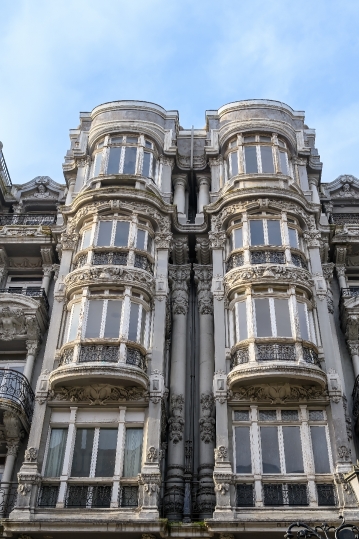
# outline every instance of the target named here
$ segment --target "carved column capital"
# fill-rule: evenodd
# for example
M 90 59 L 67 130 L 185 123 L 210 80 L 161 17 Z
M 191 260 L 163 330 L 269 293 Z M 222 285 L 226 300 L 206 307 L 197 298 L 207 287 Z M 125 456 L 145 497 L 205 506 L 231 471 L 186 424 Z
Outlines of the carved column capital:
M 53 271 L 53 265 L 51 264 L 45 264 L 42 266 L 43 272 L 43 276 L 47 277 L 51 277 L 51 275 Z
M 37 350 L 39 345 L 39 341 L 37 340 L 27 340 L 26 342 L 26 346 L 28 355 L 36 355 Z
M 351 356 L 357 355 L 358 357 L 359 353 L 359 341 L 347 341 L 347 343 Z
M 226 241 L 227 237 L 225 233 L 226 232 L 209 232 L 208 236 L 209 236 L 210 245 L 211 249 L 223 249 L 225 246 Z
M 341 276 L 345 277 L 346 270 L 346 266 L 343 264 L 344 265 L 339 264 L 341 265 L 336 264 L 335 266 L 336 272 L 339 278 Z
M 158 249 L 171 249 L 172 239 L 172 233 L 168 232 L 163 232 L 161 233 L 156 233 L 155 236 L 155 244 Z
M 329 284 L 332 281 L 333 277 L 333 271 L 335 266 L 334 263 L 324 263 L 326 264 L 322 264 L 323 275 Z

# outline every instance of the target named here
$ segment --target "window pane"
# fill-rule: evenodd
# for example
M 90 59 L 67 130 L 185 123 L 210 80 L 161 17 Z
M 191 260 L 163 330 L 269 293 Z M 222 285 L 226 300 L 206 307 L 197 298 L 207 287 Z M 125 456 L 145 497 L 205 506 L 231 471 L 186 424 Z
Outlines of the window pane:
M 123 174 L 135 174 L 136 162 L 137 148 L 135 147 L 126 147 L 125 150 L 125 157 L 124 161 Z M 130 142 L 128 138 L 128 142 Z
M 264 240 L 263 221 L 261 220 L 250 220 L 250 227 L 251 245 L 264 245 Z
M 298 248 L 297 230 L 296 232 L 296 230 L 292 228 L 288 228 L 289 236 L 289 243 L 291 247 Z
M 245 147 L 245 157 L 246 169 L 246 173 L 257 173 L 258 171 L 257 161 L 256 148 L 255 146 L 247 146 L 249 147 Z
M 90 245 L 91 241 L 91 235 L 92 231 L 90 228 L 83 233 L 82 248 L 83 249 L 87 248 Z
M 134 137 L 128 136 L 126 138 L 126 142 L 131 143 L 137 143 L 138 141 L 138 137 Z
M 124 464 L 123 477 L 136 477 L 139 472 L 140 474 L 141 468 L 142 444 L 143 432 L 143 428 L 127 428 L 126 431 L 126 437 L 124 457 Z
M 262 462 L 263 466 L 263 473 L 280 473 L 280 462 L 279 453 L 278 438 L 277 427 L 260 427 L 261 437 Z
M 152 162 L 152 174 L 150 175 L 154 180 L 156 176 L 156 168 L 157 162 L 155 157 L 153 155 Z
M 261 152 L 262 168 L 262 172 L 265 173 L 274 173 L 274 168 L 272 151 L 272 147 L 268 146 L 261 146 L 260 148 Z
M 300 427 L 293 426 L 293 427 L 287 426 L 289 427 L 283 427 L 283 436 L 285 457 L 286 471 L 288 473 L 304 473 L 300 432 Z
M 236 473 L 252 473 L 251 461 L 250 438 L 250 427 L 236 427 L 235 431 L 236 443 Z
M 100 336 L 101 321 L 102 317 L 103 305 L 103 300 L 90 300 L 89 303 L 87 319 L 86 327 L 85 338 L 95 338 Z
M 52 429 L 51 432 L 46 464 L 44 476 L 47 477 L 59 477 L 62 473 L 62 469 L 63 463 L 68 429 Z
M 118 429 L 104 429 L 100 428 L 99 439 L 96 468 L 95 477 L 112 477 L 114 474 L 117 438 Z
M 121 143 L 123 141 L 123 137 L 121 136 L 114 136 L 116 137 L 111 137 L 111 142 L 114 143 Z
M 78 326 L 79 322 L 79 317 L 81 310 L 81 303 L 76 303 L 72 308 L 71 324 L 70 325 L 68 337 L 68 341 L 71 341 L 75 339 L 77 335 Z
M 242 301 L 237 303 L 236 308 L 237 306 L 237 316 L 239 335 L 239 340 L 242 340 L 247 339 L 248 335 L 247 330 L 247 326 L 246 305 L 246 301 Z
M 244 142 L 246 143 L 251 142 L 255 142 L 255 136 L 245 136 L 244 138 Z
M 269 298 L 264 298 L 262 299 L 255 299 L 256 324 L 257 328 L 257 337 L 263 337 L 272 336 L 271 323 L 270 319 Z
M 292 335 L 290 317 L 288 300 L 284 299 L 274 299 L 276 318 L 277 336 L 282 337 L 291 337 Z
M 260 142 L 271 142 L 271 137 L 269 136 L 260 136 L 259 138 Z
M 239 228 L 234 230 L 234 249 L 239 248 L 243 246 L 243 229 L 241 228 Z
M 121 147 L 113 147 L 109 149 L 111 150 L 110 151 L 107 169 L 107 174 L 118 174 L 119 172 L 119 168 L 121 153 Z
M 117 301 L 119 300 L 114 301 L 110 300 L 108 302 L 106 320 L 104 335 L 105 338 L 118 338 L 119 336 L 121 317 L 122 301 Z
M 301 338 L 305 340 L 309 340 L 308 326 L 307 324 L 306 309 L 304 304 L 299 302 L 297 303 L 299 322 Z
M 150 171 L 151 153 L 149 152 L 144 152 L 143 162 L 143 166 L 142 175 L 146 177 L 150 177 Z
M 145 241 L 146 233 L 144 230 L 138 229 L 137 234 L 136 248 L 144 250 L 145 246 Z
M 89 477 L 90 472 L 92 451 L 93 446 L 94 432 L 94 428 L 90 429 L 77 429 L 74 450 L 72 465 L 71 476 L 76 477 Z
M 97 246 L 108 246 L 111 244 L 112 222 L 113 221 L 101 221 L 99 224 L 99 228 L 97 240 Z
M 231 173 L 231 177 L 237 175 L 238 173 L 238 163 L 237 152 L 234 152 L 230 154 L 230 163 Z
M 325 427 L 317 426 L 310 426 L 311 434 L 313 452 L 315 469 L 315 473 L 331 473 L 330 467 L 328 451 L 325 429 Z
M 132 341 L 136 341 L 137 339 L 138 316 L 139 312 L 139 304 L 131 302 L 130 320 L 129 325 L 128 339 Z
M 95 159 L 94 168 L 93 177 L 97 177 L 99 174 L 101 166 L 102 160 L 102 152 L 96 154 Z
M 282 151 L 279 152 L 280 157 L 280 161 L 281 171 L 283 174 L 288 175 L 288 170 L 286 153 Z
M 141 324 L 140 338 L 141 344 L 145 345 L 144 344 L 146 327 L 146 311 L 142 306 Z
M 268 220 L 267 222 L 268 234 L 268 241 L 269 245 L 282 245 L 280 222 L 279 220 Z
M 150 148 L 152 148 L 153 147 L 152 142 L 151 142 L 147 140 L 145 140 L 145 147 Z
M 128 239 L 130 223 L 125 221 L 118 221 L 116 226 L 116 230 L 114 244 L 116 246 L 123 247 L 127 247 L 128 243 Z

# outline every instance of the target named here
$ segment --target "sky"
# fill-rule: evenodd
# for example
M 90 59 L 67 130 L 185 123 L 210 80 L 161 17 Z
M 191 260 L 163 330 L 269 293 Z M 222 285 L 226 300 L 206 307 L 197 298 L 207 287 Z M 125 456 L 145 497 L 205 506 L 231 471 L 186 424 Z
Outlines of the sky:
M 304 0 L 297 2 L 286 0 L 132 0 L 0 0 L 0 140 L 13 184 L 26 182 L 39 175 L 46 175 L 63 184 L 62 162 L 69 145 L 68 130 L 79 125 L 79 111 L 88 112 L 101 103 L 124 99 L 152 101 L 169 110 L 179 110 L 180 124 L 185 128 L 203 128 L 205 121 L 205 111 L 217 109 L 228 102 L 259 98 L 283 101 L 296 110 L 305 110 L 307 126 L 316 129 L 316 142 L 323 164 L 322 182 L 331 182 L 341 174 L 352 174 L 359 178 L 359 161 L 357 157 L 359 146 L 359 4 L 358 0 Z

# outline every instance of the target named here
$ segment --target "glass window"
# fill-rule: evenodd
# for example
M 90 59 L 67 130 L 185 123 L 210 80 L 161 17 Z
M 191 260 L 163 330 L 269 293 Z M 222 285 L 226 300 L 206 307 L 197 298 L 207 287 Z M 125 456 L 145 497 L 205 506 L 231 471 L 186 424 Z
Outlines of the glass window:
M 71 341 L 75 339 L 77 335 L 77 333 L 79 322 L 79 318 L 81 310 L 81 303 L 80 302 L 76 303 L 72 306 L 71 320 L 68 336 L 68 341 Z
M 267 220 L 268 238 L 268 244 L 271 245 L 282 245 L 281 231 L 280 222 L 279 220 Z
M 278 438 L 277 427 L 260 427 L 261 439 L 262 455 L 262 459 L 263 473 L 281 473 L 280 464 Z
M 271 137 L 269 136 L 260 136 L 259 138 L 260 142 L 271 142 Z
M 82 243 L 82 249 L 85 249 L 90 246 L 91 242 L 91 240 L 92 228 L 88 229 L 83 232 Z
M 296 229 L 288 227 L 289 239 L 289 243 L 291 247 L 295 248 L 299 248 L 298 242 L 298 238 Z
M 100 428 L 97 455 L 96 469 L 95 476 L 98 477 L 111 477 L 114 475 L 116 452 L 117 441 L 117 437 L 118 429 L 104 429 Z
M 301 337 L 305 340 L 309 340 L 309 336 L 308 325 L 307 320 L 306 305 L 298 301 L 297 305 L 300 330 Z
M 247 143 L 251 142 L 255 142 L 255 136 L 245 136 L 244 138 L 244 142 Z
M 126 138 L 126 142 L 131 144 L 132 143 L 137 143 L 138 141 L 138 137 L 128 136 Z
M 232 152 L 229 157 L 230 165 L 230 177 L 238 175 L 238 161 L 237 152 Z
M 62 474 L 62 470 L 68 430 L 68 428 L 55 428 L 51 430 L 51 432 L 44 475 L 46 477 L 60 477 Z
M 120 329 L 121 318 L 122 306 L 122 301 L 116 300 L 109 300 L 107 307 L 106 320 L 104 332 L 104 338 L 118 338 Z
M 151 142 L 147 140 L 145 140 L 145 147 L 149 148 L 153 148 L 153 146 L 152 142 Z
M 241 248 L 243 245 L 243 231 L 242 227 L 240 228 L 238 228 L 233 231 L 234 243 L 234 249 Z
M 311 435 L 313 452 L 314 459 L 315 473 L 330 473 L 331 471 L 330 466 L 326 435 L 325 428 L 324 426 L 310 426 Z
M 86 327 L 85 338 L 95 338 L 100 336 L 101 322 L 102 318 L 102 314 L 104 301 L 102 300 L 89 300 L 87 319 Z
M 126 247 L 128 244 L 128 239 L 130 223 L 127 221 L 118 221 L 116 227 L 116 231 L 115 236 L 114 245 L 120 247 Z
M 143 432 L 143 428 L 126 428 L 126 436 L 124 458 L 124 462 L 123 477 L 136 477 L 139 472 L 140 474 L 141 468 L 142 446 Z
M 250 220 L 250 227 L 251 245 L 264 245 L 265 243 L 264 238 L 264 234 L 263 221 L 261 220 Z
M 262 167 L 262 173 L 274 173 L 274 167 L 273 160 L 272 147 L 268 146 L 260 146 L 261 155 Z
M 114 143 L 121 143 L 123 141 L 123 137 L 121 136 L 114 136 L 116 137 L 111 137 L 111 142 Z
M 258 173 L 257 157 L 256 150 L 256 146 L 247 146 L 249 147 L 245 147 L 245 159 L 246 173 Z
M 257 337 L 267 337 L 272 336 L 271 322 L 270 315 L 269 298 L 262 298 L 260 299 L 255 299 L 256 324 L 257 330 Z
M 132 341 L 136 341 L 137 339 L 138 320 L 139 312 L 139 304 L 131 302 L 130 320 L 129 325 L 128 339 Z
M 71 473 L 71 476 L 76 477 L 89 477 L 90 474 L 92 453 L 95 428 L 89 428 L 85 429 L 81 428 L 76 430 L 76 434 L 74 450 Z
M 143 162 L 143 167 L 142 172 L 143 176 L 150 177 L 152 176 L 150 172 L 151 158 L 152 153 L 144 151 Z
M 275 299 L 274 300 L 276 319 L 277 332 L 277 336 L 282 337 L 291 337 L 292 335 L 290 317 L 288 300 L 284 299 Z
M 236 427 L 235 431 L 236 441 L 236 473 L 252 473 L 251 459 L 250 438 L 250 427 Z
M 112 225 L 112 221 L 101 221 L 99 224 L 98 234 L 97 241 L 97 246 L 107 246 L 111 245 Z
M 121 153 L 121 147 L 111 147 L 110 150 L 107 168 L 107 174 L 118 174 L 119 172 Z
M 140 340 L 141 344 L 145 345 L 145 341 L 146 323 L 146 310 L 142 307 L 141 325 Z
M 280 162 L 281 170 L 282 174 L 289 175 L 288 168 L 287 160 L 287 156 L 286 152 L 280 151 L 279 152 L 280 158 Z
M 248 335 L 247 326 L 246 303 L 246 301 L 236 302 L 236 322 L 237 334 L 236 336 L 238 341 L 247 339 Z
M 136 166 L 137 147 L 126 147 L 125 150 L 125 156 L 123 170 L 123 174 L 135 174 Z M 126 142 L 130 142 L 130 138 L 128 137 Z M 137 138 L 133 141 L 137 142 Z
M 300 426 L 282 426 L 285 458 L 286 472 L 289 473 L 304 473 L 300 432 Z
M 137 231 L 137 236 L 136 247 L 139 249 L 144 250 L 145 248 L 146 231 L 139 229 Z
M 102 152 L 98 153 L 97 153 L 95 157 L 93 173 L 93 177 L 97 177 L 99 175 L 101 167 L 102 159 Z

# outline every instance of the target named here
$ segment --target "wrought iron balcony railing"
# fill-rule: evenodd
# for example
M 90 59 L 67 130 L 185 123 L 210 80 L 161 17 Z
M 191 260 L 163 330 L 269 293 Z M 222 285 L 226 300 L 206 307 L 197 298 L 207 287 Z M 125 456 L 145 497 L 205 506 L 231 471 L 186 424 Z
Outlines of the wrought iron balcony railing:
M 239 267 L 243 265 L 244 263 L 244 258 L 242 253 L 237 253 L 239 254 L 234 254 L 230 256 L 226 264 L 226 269 L 227 273 L 229 271 L 235 267 Z
M 65 508 L 84 508 L 88 509 L 107 508 L 111 508 L 112 492 L 112 484 L 95 483 L 97 484 L 72 483 L 74 484 L 68 484 L 65 499 Z M 43 484 L 40 488 L 37 505 L 41 507 L 55 508 L 56 506 L 59 494 L 59 484 Z M 137 485 L 120 485 L 119 494 L 117 502 L 119 507 L 138 507 L 138 497 L 139 489 Z
M 263 498 L 265 506 L 281 506 L 285 505 L 296 506 L 305 506 L 309 505 L 307 484 L 303 483 L 294 483 L 282 484 L 274 483 L 270 484 L 266 482 L 263 486 Z
M 255 494 L 254 485 L 250 483 L 242 483 L 236 485 L 236 507 L 255 507 Z
M 0 217 L 0 226 L 11 225 L 26 225 L 30 226 L 39 225 L 51 225 L 56 224 L 57 216 L 56 214 L 51 215 L 37 214 L 2 214 Z
M 304 259 L 303 257 L 297 254 L 291 253 L 291 258 L 292 262 L 296 267 L 300 267 L 304 269 L 308 270 L 308 264 Z
M 341 291 L 341 298 L 350 298 L 359 296 L 359 287 L 350 287 L 348 288 L 342 288 Z
M 148 259 L 145 255 L 135 254 L 134 268 L 135 267 L 140 268 L 149 272 L 149 273 L 153 274 L 153 269 L 152 265 Z
M 353 416 L 357 419 L 359 416 L 359 376 L 357 376 L 354 386 L 352 394 L 353 402 Z
M 126 356 L 126 364 L 135 366 L 141 368 L 144 372 L 147 369 L 146 360 L 139 350 L 132 348 L 127 347 Z
M 31 297 L 38 299 L 43 300 L 48 310 L 49 306 L 48 299 L 44 289 L 39 287 L 29 287 L 25 288 L 21 287 L 10 287 L 8 288 L 4 288 L 0 289 L 0 294 L 2 293 L 19 294 Z
M 249 361 L 249 352 L 248 347 L 238 348 L 232 355 L 231 360 L 231 370 L 237 366 L 243 364 L 248 363 Z
M 319 360 L 318 355 L 313 349 L 305 346 L 303 346 L 303 357 L 304 361 L 310 364 L 313 364 L 321 368 L 321 364 Z
M 347 213 L 349 214 L 341 213 L 336 213 L 331 215 L 331 221 L 335 224 L 341 225 L 346 224 L 354 224 L 359 225 L 359 213 Z
M 40 507 L 48 507 L 52 508 L 56 507 L 59 491 L 59 485 L 52 485 L 46 484 L 41 486 L 39 493 L 37 505 Z
M 337 498 L 335 488 L 333 484 L 321 484 L 317 483 L 316 485 L 318 501 L 318 506 L 337 506 Z
M 128 253 L 126 252 L 118 251 L 112 252 L 94 252 L 92 262 L 93 265 L 127 265 Z
M 251 264 L 263 264 L 267 263 L 278 264 L 285 264 L 285 253 L 282 251 L 273 251 L 267 250 L 269 251 L 251 251 L 250 255 L 251 257 Z
M 33 391 L 26 377 L 20 372 L 13 370 L 0 368 L 0 407 L 2 402 L 6 403 L 6 401 L 17 404 L 25 415 L 28 421 L 31 422 L 33 411 L 35 396 Z
M 296 361 L 296 353 L 294 344 L 256 344 L 257 349 L 256 356 L 257 361 Z
M 96 344 L 94 345 L 81 345 L 80 348 L 77 363 L 84 363 L 95 362 L 102 363 L 118 363 L 120 359 L 120 347 L 118 346 Z M 140 368 L 144 371 L 146 371 L 146 359 L 140 351 L 134 348 L 127 347 L 126 358 L 126 364 L 135 366 Z M 59 364 L 60 366 L 72 363 L 74 355 L 74 348 L 67 348 L 62 352 Z
M 12 482 L 7 483 L 1 483 L 0 490 L 0 518 L 8 518 L 16 503 L 18 491 L 17 492 L 18 487 L 18 483 Z

